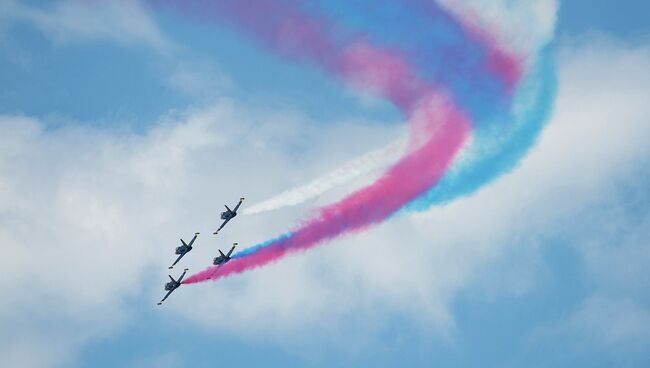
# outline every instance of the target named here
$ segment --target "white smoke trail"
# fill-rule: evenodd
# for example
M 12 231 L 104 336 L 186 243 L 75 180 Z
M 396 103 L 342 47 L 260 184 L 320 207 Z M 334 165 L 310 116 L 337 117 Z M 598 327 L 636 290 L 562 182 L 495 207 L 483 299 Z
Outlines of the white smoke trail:
M 334 188 L 357 178 L 374 170 L 387 166 L 396 161 L 402 156 L 407 148 L 407 138 L 404 137 L 385 147 L 369 152 L 346 163 L 339 168 L 325 175 L 299 187 L 285 191 L 271 198 L 255 204 L 247 208 L 244 212 L 246 214 L 254 214 L 278 209 L 283 207 L 296 205 L 318 196 Z

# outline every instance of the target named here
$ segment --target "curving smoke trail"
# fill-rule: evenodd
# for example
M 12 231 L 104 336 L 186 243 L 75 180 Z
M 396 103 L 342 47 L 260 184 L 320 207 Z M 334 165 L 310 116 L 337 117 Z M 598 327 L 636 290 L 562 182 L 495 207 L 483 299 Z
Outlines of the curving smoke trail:
M 454 13 L 429 1 L 409 0 L 398 10 L 410 14 L 408 27 L 398 27 L 390 34 L 384 33 L 393 27 L 372 25 L 373 17 L 381 18 L 387 9 L 395 10 L 392 2 L 377 1 L 369 2 L 310 1 L 224 0 L 215 2 L 197 1 L 183 1 L 176 4 L 190 15 L 208 20 L 225 22 L 252 36 L 267 47 L 288 58 L 317 65 L 325 72 L 356 88 L 381 96 L 391 101 L 402 113 L 408 122 L 410 134 L 406 154 L 373 183 L 349 195 L 338 202 L 322 208 L 291 232 L 241 252 L 230 262 L 220 267 L 211 267 L 186 279 L 183 283 L 195 283 L 238 273 L 267 264 L 293 252 L 304 250 L 341 235 L 360 230 L 381 222 L 433 190 L 455 171 L 449 170 L 463 144 L 473 134 L 473 147 L 483 147 L 482 137 L 494 138 L 488 132 L 495 130 L 513 134 L 522 123 L 512 114 L 514 101 L 520 98 L 522 78 L 528 80 L 531 69 L 530 54 L 517 55 L 501 47 L 493 36 L 460 20 Z M 353 16 L 341 10 L 356 8 Z
M 474 192 L 515 167 L 534 143 L 549 117 L 556 90 L 556 83 L 551 53 L 547 45 L 553 35 L 557 5 L 557 0 L 525 1 L 493 0 L 489 2 L 478 0 L 438 0 L 446 9 L 460 18 L 470 18 L 474 21 L 464 21 L 473 36 L 486 38 L 485 34 L 473 31 L 476 26 L 488 24 L 499 24 L 499 28 L 507 31 L 502 33 L 503 43 L 527 56 L 526 72 L 518 86 L 511 104 L 512 108 L 495 118 L 487 114 L 478 114 L 474 116 L 473 140 L 454 161 L 453 165 L 439 184 L 433 187 L 424 195 L 406 206 L 409 211 L 423 211 L 434 205 L 443 204 Z M 273 210 L 300 203 L 321 194 L 335 186 L 340 185 L 375 168 L 384 167 L 394 162 L 391 156 L 378 156 L 368 165 L 354 165 L 364 160 L 365 155 L 328 174 L 314 180 L 308 184 L 288 191 L 253 206 L 247 214 Z M 433 21 L 439 16 L 431 0 L 405 0 L 413 7 L 427 16 Z M 497 121 L 484 123 L 491 118 Z

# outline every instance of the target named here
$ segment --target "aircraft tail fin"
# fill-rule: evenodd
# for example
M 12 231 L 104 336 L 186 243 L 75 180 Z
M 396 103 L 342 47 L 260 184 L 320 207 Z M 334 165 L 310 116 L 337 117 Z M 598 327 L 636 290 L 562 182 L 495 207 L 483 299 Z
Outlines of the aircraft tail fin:
M 226 258 L 226 257 L 223 252 L 219 249 L 220 250 L 218 250 L 221 256 L 225 258 Z
M 180 240 L 183 245 L 186 246 L 187 246 L 187 245 L 182 238 Z
M 224 205 L 227 210 L 229 213 L 233 211 L 226 205 Z
M 170 275 L 167 276 L 174 282 L 176 282 L 176 280 Z

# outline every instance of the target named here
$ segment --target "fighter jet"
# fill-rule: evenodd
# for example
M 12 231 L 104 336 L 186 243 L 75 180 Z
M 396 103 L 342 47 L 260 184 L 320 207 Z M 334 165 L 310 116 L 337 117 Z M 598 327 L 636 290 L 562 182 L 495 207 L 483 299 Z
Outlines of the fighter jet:
M 175 254 L 180 255 L 168 269 L 172 269 L 180 260 L 183 256 L 193 249 L 192 246 L 194 242 L 199 234 L 197 231 L 189 244 L 186 244 L 182 238 L 180 240 L 183 245 L 176 248 L 175 250 Z
M 229 252 L 225 255 L 220 249 L 219 252 L 220 255 L 214 258 L 213 263 L 214 265 L 219 266 L 224 264 L 231 260 L 231 255 L 235 248 L 238 243 L 233 243 L 233 245 Z
M 165 290 L 168 291 L 167 293 L 157 305 L 161 305 L 173 291 L 177 289 L 181 284 L 181 282 L 185 275 L 188 270 L 186 267 L 178 280 L 176 280 L 170 275 L 168 275 L 171 280 L 171 281 L 165 284 Z
M 221 215 L 221 219 L 225 221 L 221 224 L 221 226 L 212 234 L 218 234 L 219 231 L 233 218 L 237 215 L 237 211 L 240 206 L 245 198 L 241 197 L 239 202 L 232 211 L 227 205 L 225 205 L 226 211 L 222 212 Z

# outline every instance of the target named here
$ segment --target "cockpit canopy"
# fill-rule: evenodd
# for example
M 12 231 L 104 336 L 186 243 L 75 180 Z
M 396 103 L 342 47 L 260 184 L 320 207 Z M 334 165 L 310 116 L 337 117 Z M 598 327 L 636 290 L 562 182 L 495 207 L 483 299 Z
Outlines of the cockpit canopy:
M 165 286 L 165 290 L 169 291 L 173 289 L 175 286 L 176 285 L 172 282 L 167 282 Z

